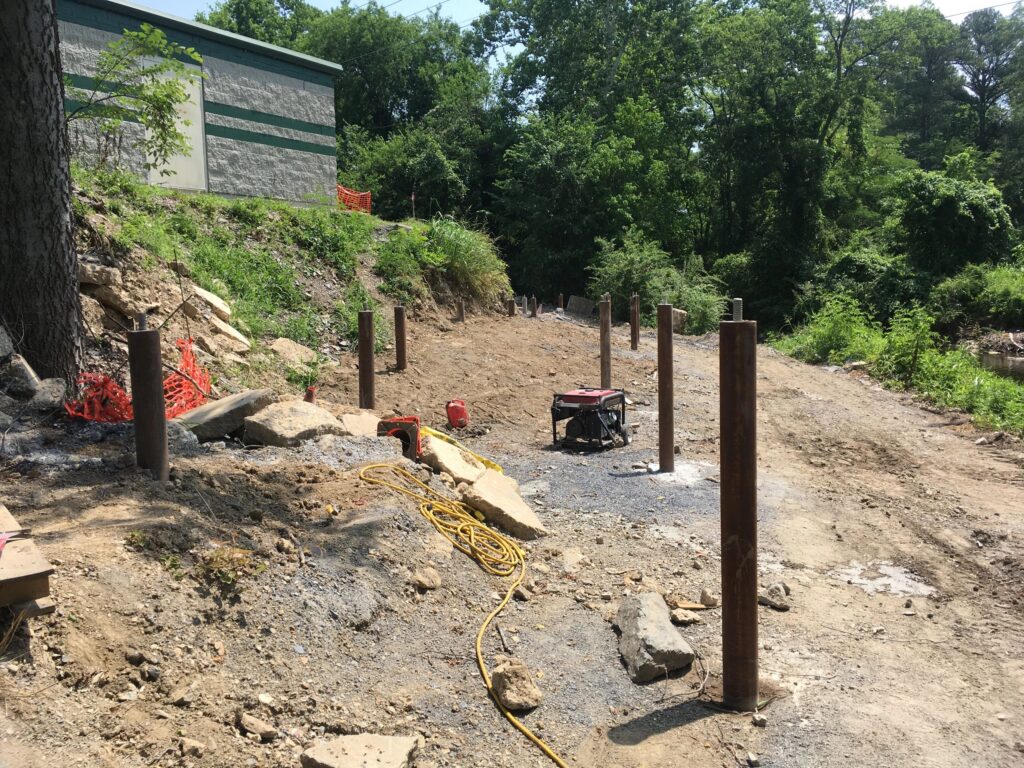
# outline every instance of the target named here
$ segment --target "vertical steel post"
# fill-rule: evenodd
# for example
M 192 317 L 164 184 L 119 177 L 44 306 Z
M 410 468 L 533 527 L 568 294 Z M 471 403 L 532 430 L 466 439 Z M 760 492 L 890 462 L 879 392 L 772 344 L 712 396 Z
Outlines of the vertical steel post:
M 133 417 L 136 446 L 137 466 L 149 470 L 157 480 L 165 481 L 169 480 L 169 464 L 160 336 L 159 330 L 146 328 L 145 316 L 141 315 L 138 320 L 139 330 L 131 331 L 127 335 L 130 379 L 131 380 Z
M 557 308 L 560 310 L 564 310 L 564 297 L 562 293 L 558 293 L 558 303 Z
M 525 293 L 522 300 L 522 312 L 524 317 L 528 315 L 528 300 Z
M 600 332 L 600 388 L 608 389 L 612 387 L 611 362 L 611 303 L 610 298 L 603 298 L 599 304 Z
M 407 369 L 407 346 L 406 323 L 406 308 L 400 304 L 394 307 L 395 349 L 396 347 L 396 370 L 403 371 Z
M 664 303 L 657 306 L 658 404 L 659 468 L 660 472 L 674 472 L 674 380 L 673 357 L 673 334 L 672 329 L 673 305 Z
M 631 349 L 635 351 L 638 349 L 640 330 L 639 294 L 634 293 L 631 297 L 630 315 L 631 331 Z
M 371 409 L 375 408 L 374 354 L 374 319 L 372 310 L 359 311 L 358 322 L 359 337 L 358 342 L 359 380 L 359 408 Z
M 743 321 L 743 299 L 738 297 L 732 299 L 733 307 L 733 321 Z
M 457 301 L 456 314 L 456 321 L 461 323 L 465 323 L 465 301 L 460 297 Z
M 531 296 L 529 300 L 529 308 L 530 318 L 537 318 L 537 300 L 535 296 Z
M 509 317 L 515 317 L 516 311 L 516 303 L 514 298 L 507 299 L 507 312 Z
M 757 521 L 756 475 L 757 471 L 756 417 L 756 323 L 752 321 L 722 321 L 720 325 L 720 452 L 722 605 L 723 704 L 728 708 L 740 711 L 752 711 L 758 704 Z

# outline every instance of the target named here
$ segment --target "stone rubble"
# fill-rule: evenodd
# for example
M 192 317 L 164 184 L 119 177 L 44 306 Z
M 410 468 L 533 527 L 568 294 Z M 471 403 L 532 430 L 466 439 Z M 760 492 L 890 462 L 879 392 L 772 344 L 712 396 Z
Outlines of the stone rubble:
M 696 658 L 693 650 L 671 623 L 668 607 L 663 597 L 656 593 L 643 593 L 623 598 L 614 621 L 620 632 L 619 651 L 626 663 L 629 674 L 634 683 L 644 683 L 665 676 L 670 672 L 690 666 Z
M 462 502 L 482 513 L 487 521 L 524 540 L 532 540 L 548 534 L 547 530 L 533 509 L 520 497 L 514 480 L 488 467 L 481 476 L 471 485 L 463 483 L 457 487 Z
M 319 406 L 299 400 L 275 402 L 255 414 L 244 419 L 245 440 L 249 443 L 257 443 L 269 446 L 292 447 L 299 445 L 303 441 L 329 434 L 340 435 L 344 434 L 344 428 L 340 421 L 327 411 Z
M 492 686 L 498 699 L 509 711 L 521 711 L 533 709 L 541 704 L 543 695 L 537 686 L 525 662 L 518 658 L 503 656 L 496 656 L 496 666 L 491 670 Z
M 479 480 L 485 471 L 484 465 L 472 456 L 455 446 L 440 439 L 429 436 L 425 436 L 422 440 L 422 449 L 421 460 L 437 472 L 443 472 L 449 475 L 458 483 L 472 484 Z
M 414 737 L 388 736 L 373 734 L 344 735 L 327 742 L 322 742 L 304 751 L 300 757 L 301 768 L 411 768 L 414 755 L 418 747 L 418 740 Z
M 192 431 L 200 441 L 207 441 L 221 439 L 242 429 L 246 417 L 253 415 L 275 402 L 277 397 L 274 391 L 270 389 L 248 390 L 207 403 L 179 417 L 175 421 Z

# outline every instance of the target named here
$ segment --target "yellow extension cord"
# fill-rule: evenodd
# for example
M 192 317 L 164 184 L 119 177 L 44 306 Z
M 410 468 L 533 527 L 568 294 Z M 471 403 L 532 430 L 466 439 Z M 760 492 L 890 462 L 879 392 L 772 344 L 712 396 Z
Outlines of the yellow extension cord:
M 386 487 L 417 500 L 421 514 L 460 551 L 471 557 L 488 573 L 501 577 L 509 577 L 518 574 L 498 606 L 486 617 L 477 634 L 475 644 L 477 664 L 487 691 L 505 718 L 560 768 L 569 768 L 567 764 L 544 742 L 502 704 L 494 692 L 491 679 L 483 657 L 482 642 L 488 628 L 509 602 L 515 590 L 523 582 L 526 570 L 525 553 L 516 542 L 478 521 L 466 505 L 446 497 L 430 488 L 406 470 L 392 464 L 372 464 L 360 470 L 360 478 L 366 482 Z

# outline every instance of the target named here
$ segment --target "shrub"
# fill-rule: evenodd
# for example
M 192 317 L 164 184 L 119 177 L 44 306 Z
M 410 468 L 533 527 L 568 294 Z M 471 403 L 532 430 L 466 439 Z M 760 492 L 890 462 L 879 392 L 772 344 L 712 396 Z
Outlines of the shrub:
M 1004 329 L 1018 328 L 1024 325 L 1024 268 L 1011 265 L 989 267 L 978 265 L 969 265 L 957 275 L 940 282 L 931 292 L 929 302 L 930 309 L 935 313 L 938 327 L 945 332 L 955 334 L 972 325 L 989 326 Z
M 613 307 L 620 318 L 628 317 L 631 294 L 639 294 L 642 321 L 648 324 L 654 323 L 657 304 L 665 300 L 688 312 L 688 330 L 698 334 L 710 329 L 721 319 L 727 298 L 721 293 L 717 279 L 705 273 L 694 265 L 684 272 L 672 265 L 667 254 L 655 243 L 646 239 L 638 229 L 632 229 L 627 232 L 621 247 L 609 241 L 599 240 L 600 252 L 595 264 L 590 267 L 589 293 L 594 297 L 607 293 L 611 295 Z
M 484 304 L 494 304 L 512 292 L 505 263 L 501 260 L 491 239 L 487 234 L 464 226 L 449 217 L 437 217 L 432 221 L 427 235 L 429 247 L 420 257 L 423 263 L 442 275 L 452 290 L 466 298 Z
M 791 335 L 774 340 L 774 345 L 781 351 L 806 362 L 840 364 L 850 360 L 875 360 L 885 344 L 881 329 L 869 319 L 855 299 L 847 294 L 840 293 L 827 296 L 821 309 L 811 315 L 806 324 L 799 328 Z
M 874 366 L 874 373 L 888 383 L 897 384 L 905 388 L 909 387 L 915 383 L 923 356 L 936 352 L 936 334 L 931 330 L 935 320 L 921 307 L 916 306 L 909 309 L 900 310 L 894 315 L 889 331 L 885 337 L 885 342 Z

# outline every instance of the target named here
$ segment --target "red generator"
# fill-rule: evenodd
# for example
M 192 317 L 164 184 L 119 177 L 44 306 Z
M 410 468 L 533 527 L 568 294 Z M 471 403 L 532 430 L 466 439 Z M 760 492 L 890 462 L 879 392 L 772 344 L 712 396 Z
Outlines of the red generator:
M 553 443 L 560 447 L 596 450 L 613 447 L 617 437 L 624 446 L 629 444 L 629 436 L 626 421 L 626 392 L 620 389 L 605 389 L 581 388 L 561 394 L 555 394 L 551 410 Z M 564 438 L 560 441 L 558 435 L 558 421 L 567 420 Z

